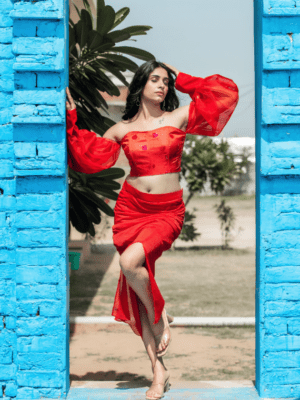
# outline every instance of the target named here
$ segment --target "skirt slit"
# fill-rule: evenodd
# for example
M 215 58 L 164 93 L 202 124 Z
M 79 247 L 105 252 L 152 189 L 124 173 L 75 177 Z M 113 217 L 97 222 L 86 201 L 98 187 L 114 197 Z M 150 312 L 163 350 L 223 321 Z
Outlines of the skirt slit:
M 179 235 L 183 225 L 185 208 L 182 198 L 183 189 L 172 193 L 155 194 L 141 192 L 132 186 L 125 180 L 117 200 L 114 211 L 113 240 L 115 246 L 120 255 L 131 245 L 135 243 L 142 243 L 145 255 L 145 260 L 144 265 L 148 272 L 149 276 L 151 294 L 153 301 L 155 317 L 155 323 L 159 322 L 165 302 L 155 280 L 155 261 L 161 256 L 162 252 L 169 249 L 174 241 Z M 142 336 L 142 328 L 139 314 L 138 299 L 136 293 L 129 285 L 122 271 L 121 270 L 114 302 L 112 313 L 116 320 L 128 323 L 136 335 Z

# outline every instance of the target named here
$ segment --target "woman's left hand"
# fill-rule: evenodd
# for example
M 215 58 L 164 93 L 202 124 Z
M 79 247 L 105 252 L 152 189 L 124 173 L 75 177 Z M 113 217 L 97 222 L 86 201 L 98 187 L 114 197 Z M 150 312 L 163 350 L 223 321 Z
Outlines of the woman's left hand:
M 175 73 L 176 77 L 177 77 L 180 71 L 174 67 L 164 62 L 163 64 L 164 64 Z

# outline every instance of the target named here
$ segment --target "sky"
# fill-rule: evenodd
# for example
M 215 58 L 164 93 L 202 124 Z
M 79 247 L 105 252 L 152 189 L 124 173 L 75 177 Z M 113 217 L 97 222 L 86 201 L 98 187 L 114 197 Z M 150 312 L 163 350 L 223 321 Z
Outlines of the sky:
M 136 42 L 131 41 L 121 42 L 120 45 L 137 47 L 148 51 L 154 55 L 157 60 L 168 63 L 181 71 L 194 76 L 204 77 L 215 74 L 220 74 L 233 80 L 239 87 L 239 102 L 230 120 L 224 129 L 220 136 L 231 137 L 255 136 L 254 97 L 254 45 L 253 0 L 153 0 L 149 1 L 133 0 L 106 0 L 105 4 L 113 7 L 115 11 L 128 6 L 130 10 L 129 16 L 115 29 L 121 29 L 133 25 L 148 25 L 153 27 L 146 35 L 135 36 Z M 189 96 L 178 92 L 181 106 L 188 104 L 191 100 Z M 132 58 L 140 66 L 144 61 Z

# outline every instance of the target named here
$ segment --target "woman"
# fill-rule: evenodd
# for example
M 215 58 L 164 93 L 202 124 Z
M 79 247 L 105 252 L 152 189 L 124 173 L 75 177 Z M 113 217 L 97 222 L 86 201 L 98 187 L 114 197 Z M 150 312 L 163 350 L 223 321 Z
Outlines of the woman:
M 173 242 L 179 235 L 183 224 L 185 209 L 182 199 L 182 190 L 179 184 L 179 174 L 184 141 L 187 133 L 200 135 L 215 136 L 221 132 L 231 116 L 238 102 L 238 88 L 232 80 L 218 75 L 213 75 L 204 79 L 190 76 L 167 64 L 152 60 L 140 66 L 136 72 L 130 85 L 123 121 L 117 123 L 106 132 L 102 138 L 86 130 L 79 130 L 76 124 L 76 110 L 74 102 L 68 90 L 67 113 L 68 162 L 70 167 L 78 172 L 95 173 L 115 164 L 122 146 L 131 166 L 131 172 L 127 177 L 119 194 L 114 211 L 113 241 L 120 255 L 120 275 L 112 314 L 116 320 L 127 322 L 136 334 L 141 336 L 150 359 L 154 376 L 152 385 L 146 393 L 146 399 L 161 399 L 169 385 L 169 374 L 164 365 L 162 357 L 167 351 L 171 337 L 163 298 L 154 279 L 156 259 L 161 256 L 162 252 L 170 248 Z M 184 93 L 188 93 L 192 99 L 191 104 L 180 108 L 174 87 Z M 176 75 L 176 84 L 172 75 Z

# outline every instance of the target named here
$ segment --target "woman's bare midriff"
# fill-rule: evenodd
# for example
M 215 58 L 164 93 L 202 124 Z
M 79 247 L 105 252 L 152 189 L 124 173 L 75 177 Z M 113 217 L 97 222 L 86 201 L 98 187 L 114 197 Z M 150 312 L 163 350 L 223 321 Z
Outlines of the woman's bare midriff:
M 179 173 L 166 173 L 168 174 L 153 175 L 147 176 L 133 177 L 127 174 L 126 180 L 129 184 L 138 190 L 142 192 L 155 194 L 168 193 L 178 191 L 182 189 L 179 183 Z

